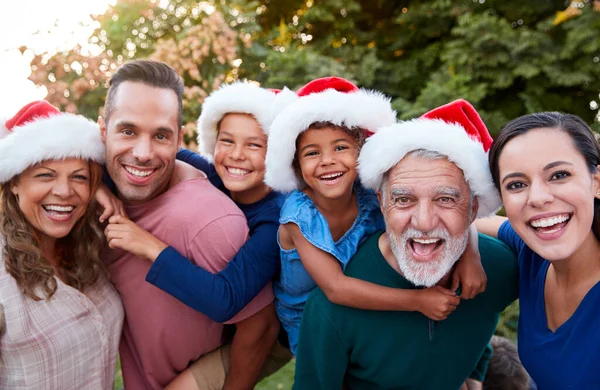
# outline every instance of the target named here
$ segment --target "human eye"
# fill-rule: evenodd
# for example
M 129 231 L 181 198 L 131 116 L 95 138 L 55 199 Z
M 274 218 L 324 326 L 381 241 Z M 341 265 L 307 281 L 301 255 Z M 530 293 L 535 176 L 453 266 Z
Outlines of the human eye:
M 88 180 L 88 176 L 83 174 L 77 174 L 73 175 L 73 178 L 77 180 L 86 181 Z
M 347 150 L 350 148 L 346 145 L 338 145 L 333 149 L 336 151 L 340 151 Z
M 38 173 L 33 177 L 40 178 L 49 178 L 53 176 L 50 173 L 46 172 L 40 172 L 42 173 Z
M 156 135 L 156 137 L 157 139 L 163 141 L 161 140 L 166 140 L 169 138 L 164 134 L 160 133 Z
M 134 135 L 134 132 L 130 129 L 125 128 L 121 130 L 121 133 L 124 135 L 129 136 Z
M 454 198 L 447 196 L 443 196 L 439 198 L 439 201 L 444 204 L 447 204 L 454 203 Z
M 253 148 L 262 148 L 262 145 L 255 143 L 251 143 L 247 145 L 250 147 Z
M 231 139 L 224 137 L 223 138 L 219 138 L 219 142 L 227 144 L 233 144 L 233 141 Z
M 506 190 L 513 191 L 522 189 L 526 187 L 525 183 L 524 183 L 520 181 L 512 181 L 514 182 L 510 182 L 505 186 Z
M 564 179 L 571 176 L 572 175 L 568 172 L 563 170 L 553 173 L 552 176 L 551 175 L 550 180 L 559 180 Z
M 318 152 L 315 150 L 310 150 L 304 153 L 304 157 L 310 157 L 318 155 Z

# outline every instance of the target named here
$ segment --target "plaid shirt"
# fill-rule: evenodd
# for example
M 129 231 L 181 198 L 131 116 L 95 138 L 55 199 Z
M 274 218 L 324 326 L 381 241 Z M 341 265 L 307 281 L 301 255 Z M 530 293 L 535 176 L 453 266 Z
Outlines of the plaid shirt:
M 123 320 L 123 309 L 118 295 L 108 280 L 103 278 L 84 294 L 57 279 L 58 287 L 53 297 L 47 300 L 35 301 L 25 296 L 18 287 L 16 282 L 7 272 L 0 252 L 0 389 L 41 389 L 64 390 L 75 389 L 112 390 L 119 342 Z

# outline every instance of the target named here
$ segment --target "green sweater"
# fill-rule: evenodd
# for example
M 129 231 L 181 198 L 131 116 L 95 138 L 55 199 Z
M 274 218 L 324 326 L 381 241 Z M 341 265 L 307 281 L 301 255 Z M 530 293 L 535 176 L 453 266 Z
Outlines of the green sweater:
M 329 301 L 319 288 L 311 294 L 303 313 L 297 353 L 294 389 L 305 390 L 334 390 L 346 385 L 347 389 L 409 389 L 428 390 L 458 389 L 468 377 L 483 381 L 490 353 L 487 345 L 496 328 L 500 313 L 518 297 L 518 267 L 517 260 L 511 250 L 498 240 L 479 234 L 479 249 L 488 280 L 486 291 L 471 300 L 463 300 L 452 314 L 444 321 L 434 322 L 418 312 L 370 311 L 335 305 Z M 379 232 L 362 245 L 346 269 L 346 275 L 384 286 L 406 289 L 417 289 L 386 262 L 378 247 Z

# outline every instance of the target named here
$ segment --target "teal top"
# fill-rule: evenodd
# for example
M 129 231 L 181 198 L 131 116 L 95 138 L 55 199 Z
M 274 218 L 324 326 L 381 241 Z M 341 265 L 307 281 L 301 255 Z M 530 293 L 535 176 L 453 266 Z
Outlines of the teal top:
M 452 314 L 444 321 L 434 322 L 418 312 L 386 311 L 368 311 L 336 305 L 328 301 L 323 292 L 317 289 L 308 299 L 302 321 L 298 346 L 294 389 L 341 389 L 344 383 L 348 389 L 416 389 L 421 390 L 458 389 L 468 377 L 483 381 L 490 355 L 487 345 L 496 328 L 500 313 L 518 297 L 518 265 L 514 253 L 501 241 L 479 234 L 479 249 L 488 280 L 486 291 L 471 300 L 463 300 Z M 391 267 L 380 252 L 378 245 L 380 233 L 374 235 L 360 248 L 346 269 L 346 275 L 393 288 L 418 289 Z

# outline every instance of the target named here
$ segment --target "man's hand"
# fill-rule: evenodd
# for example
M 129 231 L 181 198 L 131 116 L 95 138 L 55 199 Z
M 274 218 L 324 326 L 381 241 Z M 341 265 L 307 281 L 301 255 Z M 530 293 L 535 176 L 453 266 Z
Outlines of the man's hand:
M 119 215 L 126 216 L 125 208 L 121 200 L 116 197 L 108 188 L 104 183 L 101 183 L 98 188 L 95 195 L 95 199 L 103 210 L 99 218 L 100 223 L 103 223 L 105 220 L 114 215 Z
M 123 249 L 139 257 L 145 258 L 153 262 L 163 250 L 168 246 L 157 238 L 124 216 L 118 215 L 110 217 L 108 225 L 105 230 L 105 235 L 108 241 L 108 246 L 112 249 Z
M 477 232 L 474 224 L 472 224 L 469 233 L 469 240 L 465 251 L 457 263 L 452 276 L 452 285 L 451 290 L 456 291 L 462 285 L 460 297 L 463 299 L 470 299 L 485 291 L 487 283 L 487 277 L 483 268 L 480 255 L 478 248 L 478 243 Z
M 435 286 L 418 291 L 417 295 L 417 310 L 427 317 L 433 320 L 438 321 L 446 319 L 456 308 L 460 302 L 460 298 L 452 291 L 437 285 Z

